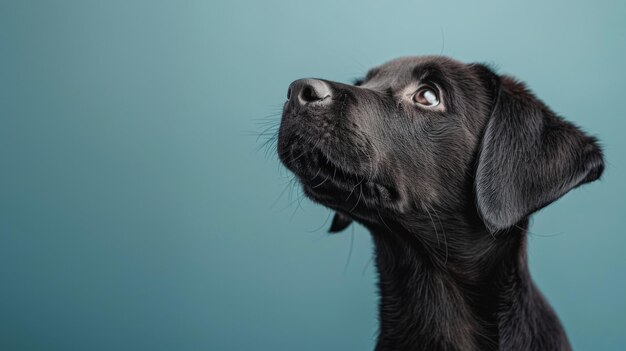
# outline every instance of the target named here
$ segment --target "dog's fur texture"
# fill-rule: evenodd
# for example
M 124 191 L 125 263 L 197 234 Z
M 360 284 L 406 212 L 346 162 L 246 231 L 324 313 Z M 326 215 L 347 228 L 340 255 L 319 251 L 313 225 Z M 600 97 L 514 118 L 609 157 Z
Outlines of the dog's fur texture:
M 531 279 L 527 263 L 526 240 L 529 215 L 556 200 L 571 189 L 599 178 L 603 170 L 603 155 L 597 141 L 554 113 L 520 82 L 509 76 L 501 76 L 483 64 L 465 64 L 446 57 L 428 56 L 399 58 L 370 70 L 364 79 L 351 85 L 323 80 L 300 80 L 291 84 L 279 131 L 278 151 L 281 162 L 298 177 L 308 198 L 337 211 L 330 232 L 339 232 L 355 220 L 370 230 L 375 243 L 380 295 L 380 326 L 376 350 L 569 350 L 570 346 L 559 320 Z M 413 101 L 412 94 L 424 84 L 435 88 L 441 103 L 435 108 L 420 106 Z

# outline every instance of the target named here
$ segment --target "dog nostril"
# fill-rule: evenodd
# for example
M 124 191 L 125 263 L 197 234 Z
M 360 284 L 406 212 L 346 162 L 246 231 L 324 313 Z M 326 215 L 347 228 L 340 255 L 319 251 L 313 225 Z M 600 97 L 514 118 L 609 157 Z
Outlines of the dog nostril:
M 310 86 L 306 86 L 302 91 L 301 96 L 304 101 L 308 102 L 312 102 L 317 101 L 322 99 L 321 97 L 317 96 L 316 91 Z
M 327 104 L 331 102 L 332 90 L 328 84 L 318 79 L 302 79 L 292 82 L 287 93 L 287 99 L 291 104 L 293 106 L 304 106 L 313 103 L 322 103 Z

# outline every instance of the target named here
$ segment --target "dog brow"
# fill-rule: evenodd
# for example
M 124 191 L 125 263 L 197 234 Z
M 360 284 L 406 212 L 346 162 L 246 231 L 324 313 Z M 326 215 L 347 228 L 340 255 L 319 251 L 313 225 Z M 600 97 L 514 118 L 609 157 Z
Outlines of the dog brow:
M 431 78 L 441 80 L 443 73 L 440 68 L 435 65 L 430 63 L 425 63 L 427 64 L 423 64 L 415 66 L 412 71 L 412 77 L 417 80 L 423 80 L 427 78 Z
M 373 68 L 368 71 L 364 79 L 364 81 L 370 80 L 371 79 L 380 72 L 380 69 L 378 68 Z
M 365 77 L 357 78 L 353 80 L 353 85 L 358 86 L 362 85 L 362 84 L 371 79 L 380 72 L 380 69 L 378 68 L 373 68 L 368 71 Z

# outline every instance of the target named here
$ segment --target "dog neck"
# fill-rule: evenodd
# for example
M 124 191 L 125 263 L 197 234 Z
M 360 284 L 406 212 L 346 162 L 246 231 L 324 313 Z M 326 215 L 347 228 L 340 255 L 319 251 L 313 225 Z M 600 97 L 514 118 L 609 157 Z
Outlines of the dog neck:
M 383 225 L 368 225 L 375 243 L 380 295 L 380 328 L 376 351 L 394 350 L 570 350 L 569 344 L 557 317 L 536 288 L 529 275 L 526 253 L 526 236 L 527 220 L 506 232 L 491 234 L 474 220 L 467 220 L 462 217 L 438 214 L 434 217 L 429 214 L 406 227 L 382 218 Z

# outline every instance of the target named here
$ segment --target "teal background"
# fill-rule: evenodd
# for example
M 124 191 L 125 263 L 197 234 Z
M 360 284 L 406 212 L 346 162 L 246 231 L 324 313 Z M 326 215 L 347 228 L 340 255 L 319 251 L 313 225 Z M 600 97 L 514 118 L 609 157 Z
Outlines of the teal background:
M 267 155 L 256 135 L 264 129 L 264 121 L 278 121 L 288 84 L 296 78 L 314 76 L 347 82 L 364 74 L 368 68 L 400 55 L 443 54 L 468 62 L 487 62 L 522 79 L 556 111 L 600 138 L 606 149 L 607 167 L 604 179 L 572 192 L 534 217 L 529 249 L 533 275 L 560 315 L 576 350 L 624 350 L 626 346 L 625 170 L 624 101 L 626 74 L 626 1 L 490 1 L 482 2 L 416 1 L 116 1 L 4 1 L 0 1 L 0 350 L 372 350 L 377 327 L 375 278 L 370 237 L 361 226 L 335 236 L 325 234 L 329 211 L 303 198 L 270 149 Z

